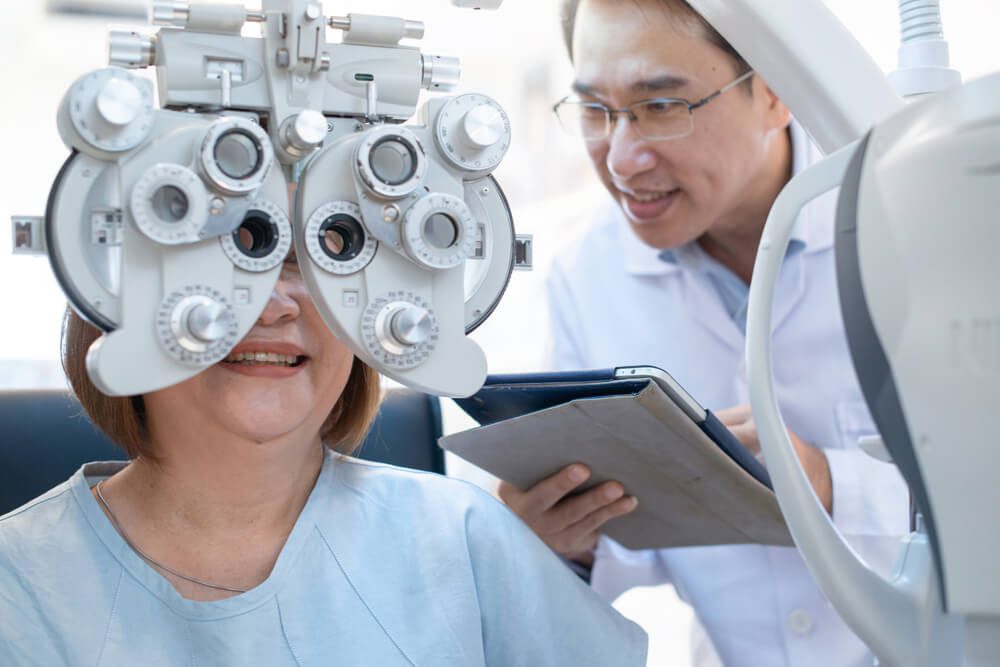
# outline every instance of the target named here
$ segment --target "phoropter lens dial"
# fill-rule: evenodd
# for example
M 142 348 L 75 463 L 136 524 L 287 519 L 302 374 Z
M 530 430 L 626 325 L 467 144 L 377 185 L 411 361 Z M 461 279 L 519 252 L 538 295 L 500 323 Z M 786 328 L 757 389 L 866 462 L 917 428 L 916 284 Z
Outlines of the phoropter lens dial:
M 261 272 L 270 270 L 282 262 L 288 253 L 292 242 L 292 230 L 290 222 L 284 211 L 276 204 L 268 200 L 258 199 L 252 202 L 239 227 L 229 234 L 224 234 L 219 238 L 226 256 L 238 267 L 251 272 Z
M 266 179 L 274 157 L 273 148 L 267 135 L 262 128 L 251 120 L 240 117 L 226 117 L 213 122 L 208 129 L 199 150 L 199 166 L 209 182 L 223 192 L 234 195 L 247 194 L 259 188 Z
M 425 299 L 412 292 L 400 290 L 388 293 L 371 301 L 366 308 L 362 320 L 362 340 L 368 352 L 382 365 L 401 370 L 414 368 L 424 363 L 435 349 L 439 336 L 439 327 L 433 311 Z
M 154 116 L 153 96 L 150 84 L 128 71 L 117 67 L 110 67 L 89 73 L 76 81 L 67 93 L 60 109 L 60 126 L 65 140 L 73 147 L 80 148 L 79 139 L 98 150 L 114 153 L 130 150 L 146 139 L 152 129 Z M 64 124 L 68 116 L 70 128 Z M 75 133 L 78 139 L 66 135 Z
M 359 206 L 353 202 L 341 201 L 327 202 L 315 210 L 307 222 L 304 233 L 306 249 L 313 262 L 326 272 L 337 275 L 347 275 L 355 273 L 366 267 L 374 256 L 378 246 L 376 239 L 367 233 L 361 221 L 362 214 Z
M 236 343 L 238 334 L 238 323 L 232 306 L 220 292 L 206 285 L 190 285 L 181 290 L 171 293 L 161 302 L 156 322 L 160 342 L 166 352 L 177 361 L 189 365 L 203 367 L 217 362 L 224 358 Z
M 194 172 L 182 165 L 169 163 L 158 163 L 146 170 L 133 187 L 130 199 L 130 208 L 137 227 L 151 240 L 166 245 L 175 245 L 200 241 L 200 233 L 208 217 L 208 197 L 204 185 Z
M 448 101 L 435 118 L 435 139 L 443 155 L 455 166 L 463 170 L 484 174 L 493 170 L 501 161 L 509 147 L 511 138 L 510 121 L 505 111 L 496 101 L 486 95 L 471 93 L 457 96 Z
M 464 200 L 449 194 L 433 193 L 424 196 L 412 205 L 405 214 L 402 230 L 403 246 L 412 260 L 428 269 L 448 269 L 459 265 L 472 255 L 476 240 L 476 221 Z
M 356 150 L 355 163 L 357 174 L 366 187 L 375 194 L 388 199 L 399 199 L 409 194 L 422 183 L 427 167 L 427 159 L 424 149 L 416 135 L 406 128 L 395 126 L 383 126 L 367 132 L 359 142 Z

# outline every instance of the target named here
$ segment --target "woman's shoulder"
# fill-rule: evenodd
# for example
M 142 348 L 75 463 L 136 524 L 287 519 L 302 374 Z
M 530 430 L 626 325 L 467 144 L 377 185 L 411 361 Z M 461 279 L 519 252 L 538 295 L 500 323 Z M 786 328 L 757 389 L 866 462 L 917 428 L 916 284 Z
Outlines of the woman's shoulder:
M 482 508 L 486 511 L 504 508 L 500 502 L 480 487 L 466 481 L 431 472 L 417 470 L 340 455 L 336 455 L 334 474 L 337 484 L 348 490 L 384 507 L 420 507 L 424 512 L 443 507 L 462 512 Z
M 323 516 L 342 527 L 349 516 L 358 522 L 356 529 L 381 538 L 389 534 L 418 543 L 443 541 L 455 546 L 463 544 L 470 548 L 481 542 L 484 536 L 515 530 L 520 522 L 506 506 L 485 490 L 469 482 L 434 473 L 415 470 L 343 456 L 337 456 L 328 479 L 330 508 Z
M 0 553 L 7 553 L 6 546 L 12 544 L 28 545 L 34 542 L 33 538 L 50 533 L 58 520 L 72 510 L 73 502 L 71 484 L 71 478 L 23 505 L 0 517 Z

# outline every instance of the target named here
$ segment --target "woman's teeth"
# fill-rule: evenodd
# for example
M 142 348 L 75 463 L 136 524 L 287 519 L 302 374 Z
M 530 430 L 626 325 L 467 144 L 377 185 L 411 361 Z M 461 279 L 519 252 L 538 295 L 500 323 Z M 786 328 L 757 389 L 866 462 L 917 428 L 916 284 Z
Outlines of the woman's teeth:
M 301 358 L 297 356 L 272 353 L 258 352 L 240 352 L 226 357 L 225 362 L 230 363 L 240 363 L 246 365 L 270 365 L 295 366 L 301 363 Z

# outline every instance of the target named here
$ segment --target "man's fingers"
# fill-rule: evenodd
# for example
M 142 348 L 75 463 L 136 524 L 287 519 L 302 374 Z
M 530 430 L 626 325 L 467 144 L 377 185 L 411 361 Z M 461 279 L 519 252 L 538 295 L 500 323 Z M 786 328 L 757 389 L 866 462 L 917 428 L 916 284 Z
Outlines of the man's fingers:
M 576 523 L 561 532 L 544 537 L 544 541 L 554 550 L 563 555 L 568 557 L 594 549 L 600 529 L 610 520 L 633 511 L 637 505 L 636 499 L 631 496 L 625 496 L 592 512 Z
M 549 510 L 564 497 L 588 478 L 590 473 L 586 466 L 579 464 L 572 464 L 536 484 L 525 492 L 503 481 L 497 491 L 501 499 L 522 518 L 541 515 Z
M 626 496 L 593 512 L 577 523 L 570 529 L 576 534 L 582 536 L 598 530 L 606 523 L 612 519 L 629 513 L 636 509 L 638 502 L 634 496 Z
M 749 404 L 742 404 L 712 412 L 725 426 L 729 427 L 746 422 L 752 418 L 752 412 Z
M 550 513 L 550 519 L 555 530 L 563 530 L 575 524 L 594 512 L 608 505 L 621 498 L 624 494 L 624 488 L 619 482 L 606 482 L 576 496 L 564 499 Z
M 754 422 L 752 420 L 738 425 L 728 427 L 731 432 L 749 452 L 755 455 L 760 451 L 760 445 Z

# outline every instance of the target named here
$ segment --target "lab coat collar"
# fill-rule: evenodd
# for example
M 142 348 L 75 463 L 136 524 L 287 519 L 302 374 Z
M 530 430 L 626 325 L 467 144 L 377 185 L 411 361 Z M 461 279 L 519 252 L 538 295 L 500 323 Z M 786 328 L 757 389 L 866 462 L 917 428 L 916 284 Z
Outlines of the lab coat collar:
M 633 275 L 668 275 L 681 269 L 676 259 L 679 252 L 684 252 L 684 246 L 666 251 L 648 246 L 633 233 L 617 203 L 610 202 L 608 214 L 616 220 L 626 273 Z M 801 253 L 812 253 L 830 248 L 833 242 L 833 228 L 829 223 L 830 213 L 825 206 L 809 206 L 801 213 L 793 229 L 791 240 L 800 241 Z M 796 175 L 822 158 L 822 154 L 809 138 L 804 129 L 794 119 L 789 127 L 792 149 L 792 174 Z

